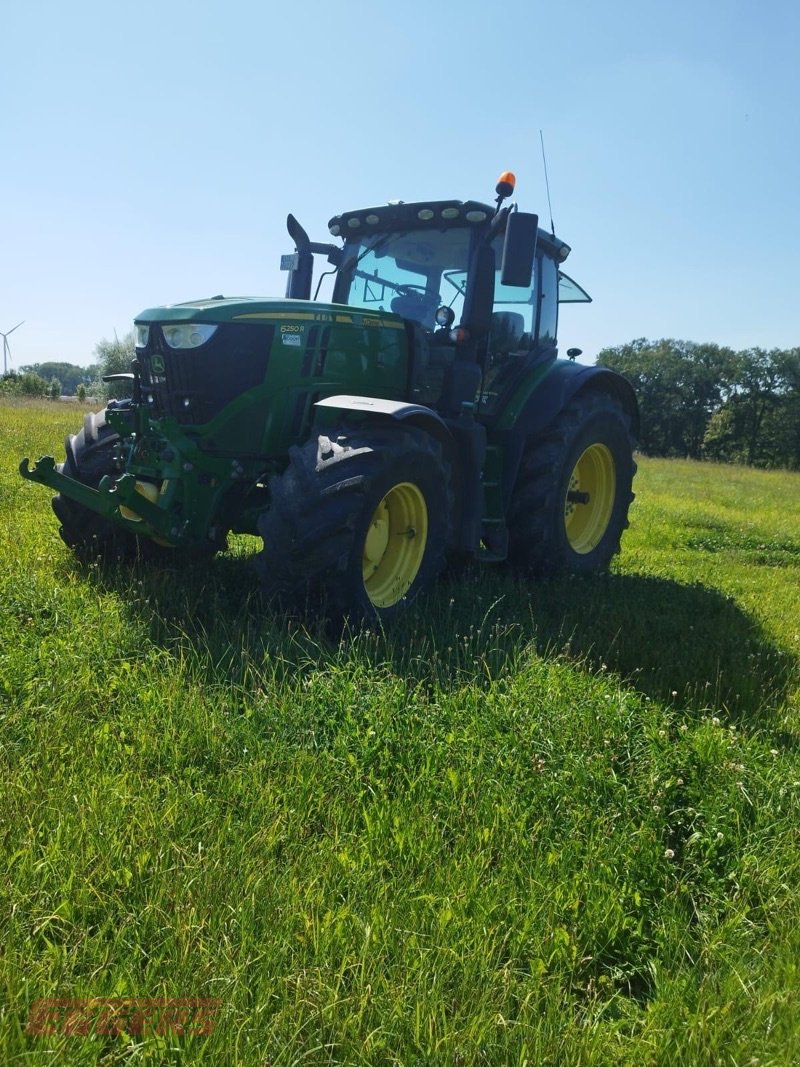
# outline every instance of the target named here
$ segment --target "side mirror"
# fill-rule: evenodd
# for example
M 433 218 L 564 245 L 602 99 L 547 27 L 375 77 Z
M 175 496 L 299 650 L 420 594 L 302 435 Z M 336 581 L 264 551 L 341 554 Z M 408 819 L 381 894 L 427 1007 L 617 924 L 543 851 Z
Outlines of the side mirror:
M 501 284 L 519 287 L 529 287 L 531 282 L 538 230 L 538 215 L 519 212 L 511 212 L 508 217 L 501 266 Z

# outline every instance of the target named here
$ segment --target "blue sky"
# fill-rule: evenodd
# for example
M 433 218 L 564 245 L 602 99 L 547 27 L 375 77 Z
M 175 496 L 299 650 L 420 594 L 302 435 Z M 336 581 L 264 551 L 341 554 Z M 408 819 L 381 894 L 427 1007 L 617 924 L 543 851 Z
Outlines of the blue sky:
M 124 333 L 142 308 L 215 294 L 280 296 L 285 288 L 278 257 L 291 249 L 284 218 L 292 210 L 315 239 L 327 240 L 327 219 L 343 210 L 399 199 L 490 198 L 499 171 L 515 170 L 519 207 L 548 217 L 538 131 L 544 130 L 556 231 L 574 248 L 566 269 L 593 295 L 594 303 L 565 309 L 560 330 L 561 350 L 576 344 L 589 362 L 600 348 L 642 336 L 714 341 L 734 347 L 799 345 L 797 283 L 800 272 L 800 96 L 800 6 L 780 0 L 571 3 L 441 1 L 306 3 L 202 2 L 1 0 L 0 10 L 0 331 L 26 320 L 10 339 L 13 366 L 53 359 L 89 364 L 98 339 Z

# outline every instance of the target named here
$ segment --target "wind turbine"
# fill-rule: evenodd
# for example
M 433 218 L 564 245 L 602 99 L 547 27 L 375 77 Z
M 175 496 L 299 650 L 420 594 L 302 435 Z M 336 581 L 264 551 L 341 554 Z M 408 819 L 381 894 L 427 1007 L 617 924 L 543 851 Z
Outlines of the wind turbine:
M 8 362 L 10 359 L 10 347 L 7 338 L 15 330 L 24 323 L 25 320 L 23 320 L 10 330 L 4 333 L 0 330 L 0 335 L 3 339 L 4 375 L 8 373 Z

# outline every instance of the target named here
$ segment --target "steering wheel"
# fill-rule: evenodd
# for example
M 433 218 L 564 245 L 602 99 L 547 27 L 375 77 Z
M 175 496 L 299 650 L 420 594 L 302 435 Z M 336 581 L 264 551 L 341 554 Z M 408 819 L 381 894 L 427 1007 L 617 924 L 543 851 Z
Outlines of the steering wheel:
M 414 295 L 417 293 L 425 296 L 428 292 L 425 286 L 412 284 L 401 284 L 395 286 L 395 292 L 397 295 L 406 296 Z

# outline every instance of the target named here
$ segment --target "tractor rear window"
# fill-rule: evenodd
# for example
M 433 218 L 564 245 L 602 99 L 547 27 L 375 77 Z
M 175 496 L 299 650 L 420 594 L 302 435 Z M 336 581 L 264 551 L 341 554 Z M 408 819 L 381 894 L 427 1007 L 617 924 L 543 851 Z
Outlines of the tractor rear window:
M 591 302 L 591 298 L 585 290 L 572 279 L 561 271 L 558 271 L 558 299 L 559 303 L 570 303 Z

